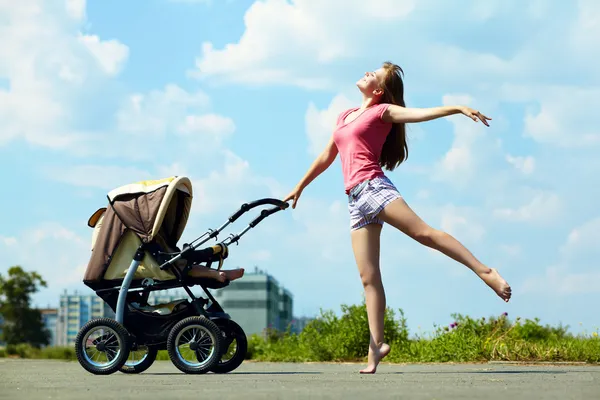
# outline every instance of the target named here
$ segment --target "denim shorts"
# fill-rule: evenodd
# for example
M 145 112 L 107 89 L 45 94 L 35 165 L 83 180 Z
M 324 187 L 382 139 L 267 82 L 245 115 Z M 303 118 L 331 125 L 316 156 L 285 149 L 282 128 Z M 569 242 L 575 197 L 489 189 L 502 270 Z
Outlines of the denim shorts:
M 391 202 L 402 197 L 394 185 L 386 176 L 382 176 L 371 179 L 362 182 L 351 189 L 348 195 L 348 207 L 350 215 L 350 226 L 351 230 L 355 230 L 372 223 L 376 223 L 382 225 L 383 221 L 376 216 Z

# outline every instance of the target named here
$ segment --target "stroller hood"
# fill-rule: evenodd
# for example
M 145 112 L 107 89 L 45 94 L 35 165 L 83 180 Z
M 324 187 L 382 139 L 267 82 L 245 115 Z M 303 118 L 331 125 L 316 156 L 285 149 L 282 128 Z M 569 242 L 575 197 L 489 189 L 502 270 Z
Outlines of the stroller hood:
M 191 181 L 186 177 L 174 177 L 164 179 L 138 182 L 117 188 L 108 193 L 109 204 L 107 208 L 100 208 L 89 218 L 88 225 L 95 228 L 92 243 L 92 253 L 84 277 L 84 282 L 89 283 L 103 279 L 113 256 L 123 237 L 128 231 L 135 234 L 141 242 L 148 243 L 158 237 L 170 247 L 174 247 L 182 235 L 189 216 L 193 196 Z
M 170 239 L 175 243 L 179 240 L 185 228 L 191 207 L 192 197 L 192 186 L 190 180 L 186 177 L 172 177 L 164 179 L 142 182 L 126 185 L 109 192 L 108 197 L 110 204 L 128 229 L 132 230 L 139 235 L 143 242 L 149 242 L 163 229 L 170 234 Z M 182 201 L 181 205 L 173 204 L 178 201 Z M 171 211 L 177 210 L 175 216 Z

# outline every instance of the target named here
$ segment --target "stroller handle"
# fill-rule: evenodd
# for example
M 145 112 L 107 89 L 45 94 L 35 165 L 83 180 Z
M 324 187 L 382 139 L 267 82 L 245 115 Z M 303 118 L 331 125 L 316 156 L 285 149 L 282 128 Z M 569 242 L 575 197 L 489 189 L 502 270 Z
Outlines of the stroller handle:
M 211 230 L 198 238 L 189 244 L 184 244 L 183 250 L 178 253 L 171 259 L 160 266 L 161 271 L 170 267 L 170 264 L 179 259 L 186 257 L 191 253 L 196 255 L 201 258 L 212 252 L 211 248 L 198 251 L 194 250 L 212 238 L 216 238 L 221 231 L 227 226 L 232 223 L 245 213 L 256 207 L 267 205 L 274 205 L 275 207 L 268 209 L 262 211 L 259 216 L 252 221 L 244 231 L 227 239 L 222 243 L 228 245 L 239 240 L 247 231 L 255 226 L 268 216 L 280 211 L 288 208 L 289 204 L 278 199 L 270 198 L 264 198 L 251 202 L 242 204 L 239 210 L 229 217 L 227 222 L 216 230 Z M 200 240 L 200 243 L 195 243 Z M 208 252 L 206 255 L 204 251 Z
M 278 199 L 270 198 L 264 198 L 262 199 L 256 200 L 248 203 L 244 203 L 240 208 L 240 209 L 230 216 L 228 220 L 231 224 L 236 220 L 242 215 L 253 208 L 262 206 L 267 205 L 274 205 L 275 207 L 268 210 L 263 210 L 260 216 L 250 223 L 254 226 L 264 219 L 266 217 L 280 210 L 288 208 L 289 204 Z

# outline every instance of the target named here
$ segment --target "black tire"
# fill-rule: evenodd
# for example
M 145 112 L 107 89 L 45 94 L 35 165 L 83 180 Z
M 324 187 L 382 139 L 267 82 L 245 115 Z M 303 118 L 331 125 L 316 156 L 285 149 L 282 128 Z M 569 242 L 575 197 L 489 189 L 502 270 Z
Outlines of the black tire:
M 172 363 L 181 371 L 187 374 L 203 374 L 211 370 L 219 361 L 221 353 L 221 333 L 217 325 L 210 320 L 202 316 L 193 316 L 184 319 L 179 322 L 173 327 L 168 336 L 167 343 L 167 350 Z M 189 340 L 190 348 L 193 351 L 186 352 L 195 362 L 185 360 L 178 347 L 184 340 Z M 194 346 L 212 346 L 206 359 L 200 361 L 199 356 L 204 354 L 199 352 L 200 349 L 195 349 Z M 206 340 L 203 340 L 199 343 L 193 340 L 201 333 Z M 189 329 L 195 329 L 194 333 L 188 333 Z
M 232 320 L 226 319 L 219 319 L 214 321 L 222 332 L 221 356 L 218 363 L 211 369 L 212 372 L 217 373 L 228 373 L 238 368 L 244 362 L 247 352 L 248 344 L 246 335 L 242 328 L 237 323 Z M 234 341 L 236 345 L 235 352 L 229 357 L 228 351 Z
M 147 352 L 144 359 L 134 362 L 129 362 L 129 356 L 125 363 L 120 369 L 120 372 L 128 374 L 138 374 L 145 371 L 153 364 L 156 359 L 158 352 L 157 347 L 147 347 Z M 134 351 L 132 347 L 130 350 L 130 355 Z
M 100 318 L 89 321 L 81 328 L 76 337 L 75 344 L 75 350 L 78 361 L 85 370 L 96 375 L 108 375 L 118 371 L 127 360 L 129 353 L 129 335 L 126 329 L 114 319 L 106 318 Z M 88 336 L 99 327 L 109 331 L 87 345 L 94 345 L 89 350 L 95 352 L 90 356 L 84 346 L 87 341 Z M 102 358 L 103 352 L 106 356 L 107 364 L 103 366 L 96 364 L 93 358 Z

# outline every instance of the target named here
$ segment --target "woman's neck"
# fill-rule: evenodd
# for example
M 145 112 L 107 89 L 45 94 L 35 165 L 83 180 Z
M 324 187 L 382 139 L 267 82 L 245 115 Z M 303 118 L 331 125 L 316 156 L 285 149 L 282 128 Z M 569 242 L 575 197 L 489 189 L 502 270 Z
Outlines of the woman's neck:
M 374 98 L 369 96 L 368 97 L 363 95 L 362 103 L 361 104 L 360 109 L 363 110 L 368 108 L 372 106 L 377 104 L 378 100 Z

